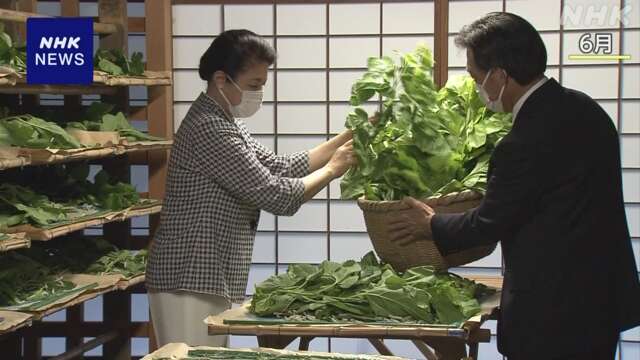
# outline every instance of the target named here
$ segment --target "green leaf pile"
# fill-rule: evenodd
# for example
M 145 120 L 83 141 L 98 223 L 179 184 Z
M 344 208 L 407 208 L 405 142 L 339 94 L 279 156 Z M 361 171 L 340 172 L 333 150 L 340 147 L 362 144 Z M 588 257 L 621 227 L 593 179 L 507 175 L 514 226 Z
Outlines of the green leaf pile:
M 337 356 L 329 355 L 282 353 L 273 353 L 261 351 L 244 351 L 229 349 L 194 349 L 188 351 L 187 356 L 179 358 L 179 360 L 372 360 L 379 359 L 379 356 L 367 355 L 346 355 Z M 178 360 L 174 357 L 169 358 L 165 357 L 158 357 L 153 360 Z
M 326 261 L 319 265 L 299 264 L 290 265 L 286 273 L 272 277 L 257 285 L 250 309 L 256 315 L 266 317 L 283 317 L 293 321 L 347 321 L 415 323 L 458 325 L 480 311 L 479 299 L 492 292 L 485 286 L 446 272 L 437 272 L 431 267 L 414 267 L 401 274 L 395 271 L 390 265 L 379 263 L 375 255 L 371 252 L 358 262 L 352 260 L 341 263 Z
M 8 66 L 19 72 L 26 72 L 26 45 L 16 45 L 9 34 L 4 31 L 5 27 L 4 23 L 0 23 L 0 65 Z
M 91 238 L 71 239 L 63 238 L 57 240 L 35 245 L 29 249 L 19 251 L 24 255 L 48 267 L 61 272 L 79 273 L 101 275 L 119 274 L 127 278 L 131 278 L 144 274 L 147 260 L 147 250 L 136 251 L 128 250 L 121 250 L 104 239 L 98 238 Z
M 160 141 L 164 139 L 146 134 L 134 128 L 127 120 L 124 114 L 120 112 L 112 114 L 114 106 L 110 104 L 95 102 L 88 107 L 85 116 L 86 120 L 79 122 L 70 122 L 67 127 L 88 131 L 117 131 L 121 137 L 125 138 L 129 141 Z
M 371 200 L 397 200 L 407 196 L 421 198 L 469 189 L 484 192 L 489 158 L 497 143 L 511 129 L 510 114 L 493 113 L 484 106 L 477 93 L 473 79 L 467 76 L 452 78 L 443 89 L 437 90 L 432 78 L 433 61 L 431 53 L 426 46 L 420 46 L 413 52 L 401 55 L 399 64 L 389 57 L 368 59 L 368 71 L 352 86 L 351 104 L 357 107 L 347 116 L 346 127 L 353 130 L 354 146 L 359 162 L 358 166 L 348 171 L 341 183 L 342 197 L 346 199 L 355 199 L 363 196 Z M 378 122 L 372 125 L 368 120 L 369 115 L 359 106 L 376 95 L 382 99 L 382 108 Z
M 139 52 L 134 52 L 130 59 L 119 49 L 99 49 L 94 56 L 94 65 L 95 69 L 102 71 L 115 76 L 124 75 L 141 76 L 144 72 L 143 54 Z
M 30 223 L 36 225 L 45 226 L 54 223 L 68 220 L 73 210 L 72 208 L 63 204 L 50 201 L 46 196 L 36 193 L 30 189 L 22 186 L 3 182 L 0 186 L 0 229 L 1 229 L 25 223 Z
M 62 128 L 56 124 L 28 114 L 17 116 L 11 116 L 0 119 L 0 145 L 42 149 L 48 148 L 55 149 L 75 149 L 84 147 L 79 142 Z
M 30 258 L 15 252 L 11 252 L 1 256 L 0 267 L 0 307 L 14 306 L 19 305 L 17 309 L 24 308 L 38 308 L 54 302 L 75 292 L 83 291 L 78 289 L 74 283 L 67 281 L 62 278 L 62 274 L 53 269 L 47 267 Z

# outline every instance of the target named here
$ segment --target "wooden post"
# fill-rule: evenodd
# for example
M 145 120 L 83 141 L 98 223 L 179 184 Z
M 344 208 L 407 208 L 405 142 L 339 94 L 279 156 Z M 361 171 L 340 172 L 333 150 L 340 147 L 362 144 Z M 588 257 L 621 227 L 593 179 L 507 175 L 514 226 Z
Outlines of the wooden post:
M 145 1 L 145 16 L 147 70 L 156 71 L 172 71 L 172 23 L 171 0 L 156 0 L 152 1 Z M 173 139 L 173 91 L 172 86 L 150 87 L 148 91 L 147 121 L 150 134 L 169 139 Z M 168 151 L 147 152 L 149 180 L 149 197 L 155 199 L 163 199 L 165 194 L 165 185 L 168 163 Z M 150 352 L 157 349 L 157 345 L 151 315 L 148 328 Z M 150 219 L 150 245 L 159 224 L 160 215 L 152 215 Z
M 130 359 L 131 349 L 130 327 L 131 309 L 131 297 L 128 291 L 107 293 L 104 297 L 104 322 L 108 327 L 119 331 L 118 337 L 104 345 L 104 358 L 118 360 Z M 128 57 L 128 27 L 127 0 L 98 0 L 99 21 L 103 23 L 116 25 L 117 30 L 112 34 L 100 37 L 100 49 L 119 49 Z M 104 234 L 105 238 L 120 248 L 128 248 L 130 241 L 130 220 L 120 223 L 112 223 L 104 226 Z M 127 155 L 105 161 L 103 166 L 109 173 L 114 178 L 124 182 L 130 182 L 130 171 Z M 129 105 L 129 87 L 118 88 L 115 95 L 102 97 L 103 102 L 108 102 L 116 105 L 116 109 L 126 113 Z
M 68 309 L 66 321 L 68 325 L 69 332 L 66 338 L 66 349 L 72 349 L 84 343 L 82 328 L 83 318 L 83 312 L 84 308 L 83 304 L 79 304 Z M 77 95 L 64 95 L 64 112 L 68 119 L 72 119 L 73 116 L 81 112 L 81 96 Z M 79 0 L 61 0 L 61 15 L 67 17 L 80 16 Z M 35 8 L 30 11 L 35 12 Z
M 435 36 L 434 37 L 434 80 L 437 87 L 440 88 L 445 85 L 448 77 L 448 46 L 449 26 L 448 21 L 449 11 L 448 0 L 435 0 L 434 7 L 435 12 L 434 31 Z

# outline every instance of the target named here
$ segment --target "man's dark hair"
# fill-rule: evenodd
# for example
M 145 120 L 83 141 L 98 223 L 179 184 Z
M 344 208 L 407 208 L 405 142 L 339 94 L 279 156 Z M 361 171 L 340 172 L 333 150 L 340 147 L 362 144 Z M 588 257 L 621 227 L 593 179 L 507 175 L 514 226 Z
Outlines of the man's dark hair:
M 492 12 L 470 24 L 463 27 L 455 39 L 456 45 L 463 48 L 471 49 L 476 65 L 485 72 L 497 67 L 505 70 L 509 76 L 516 80 L 521 85 L 526 85 L 545 73 L 547 61 L 547 55 L 545 45 L 536 29 L 523 18 L 514 14 L 502 12 Z
M 217 71 L 223 71 L 233 79 L 235 79 L 238 73 L 242 72 L 252 65 L 259 63 L 266 63 L 271 66 L 276 58 L 276 53 L 272 46 L 262 38 L 256 34 L 248 30 L 230 30 L 220 33 L 202 56 L 200 60 L 199 69 L 199 73 L 201 80 L 210 81 L 213 74 Z

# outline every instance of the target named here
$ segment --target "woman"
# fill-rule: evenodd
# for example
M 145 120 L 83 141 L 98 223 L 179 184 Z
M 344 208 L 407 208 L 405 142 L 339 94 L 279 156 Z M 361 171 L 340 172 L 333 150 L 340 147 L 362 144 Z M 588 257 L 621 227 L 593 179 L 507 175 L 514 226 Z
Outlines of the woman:
M 161 221 L 152 246 L 147 271 L 147 285 L 152 318 L 159 346 L 171 342 L 185 342 L 191 345 L 226 345 L 227 337 L 209 337 L 202 319 L 229 309 L 232 302 L 239 303 L 244 301 L 256 230 L 261 209 L 277 215 L 291 216 L 306 202 L 334 179 L 343 175 L 355 162 L 350 131 L 346 131 L 311 150 L 290 155 L 276 155 L 253 138 L 240 118 L 251 117 L 260 107 L 268 68 L 275 62 L 275 50 L 260 37 L 248 30 L 230 30 L 219 35 L 200 59 L 199 74 L 208 84 L 206 93 L 201 93 L 192 105 L 176 134 L 169 165 L 166 196 Z

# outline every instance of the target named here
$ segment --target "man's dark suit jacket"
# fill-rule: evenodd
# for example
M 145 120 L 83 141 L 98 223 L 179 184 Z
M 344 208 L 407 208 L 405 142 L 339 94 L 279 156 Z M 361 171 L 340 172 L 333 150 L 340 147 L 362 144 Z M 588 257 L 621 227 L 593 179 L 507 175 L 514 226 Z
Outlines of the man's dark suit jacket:
M 640 325 L 640 285 L 624 210 L 618 135 L 610 118 L 595 101 L 583 93 L 562 87 L 553 79 L 549 79 L 526 100 L 515 120 L 512 130 L 496 148 L 491 159 L 486 197 L 478 207 L 462 214 L 438 214 L 432 218 L 432 232 L 437 245 L 444 254 L 483 244 L 501 241 L 505 265 L 504 282 L 498 329 L 498 348 L 505 355 L 543 359 L 578 353 L 616 341 L 620 331 Z

